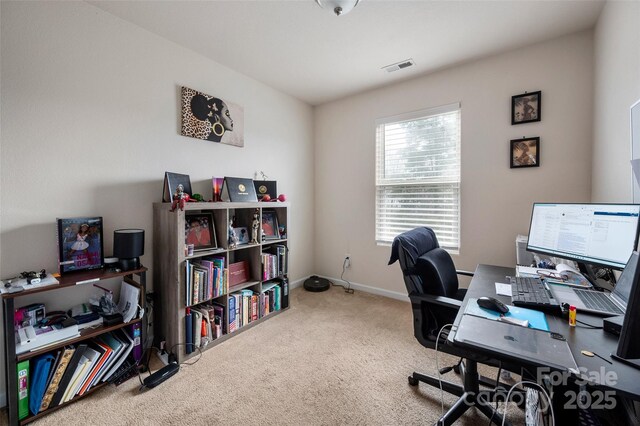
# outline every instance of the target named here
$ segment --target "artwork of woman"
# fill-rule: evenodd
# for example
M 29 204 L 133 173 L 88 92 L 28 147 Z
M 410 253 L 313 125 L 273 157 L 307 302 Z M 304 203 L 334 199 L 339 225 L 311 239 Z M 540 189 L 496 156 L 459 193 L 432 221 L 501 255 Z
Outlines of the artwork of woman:
M 227 131 L 233 131 L 233 122 L 228 107 L 224 101 L 214 97 L 208 98 L 201 94 L 196 94 L 191 100 L 191 109 L 193 116 L 199 120 L 208 122 L 210 129 L 206 139 L 215 142 L 220 142 L 222 138 Z
M 182 119 L 181 134 L 185 136 L 242 147 L 244 143 L 244 112 L 242 107 L 233 103 L 183 86 L 181 90 L 182 102 Z

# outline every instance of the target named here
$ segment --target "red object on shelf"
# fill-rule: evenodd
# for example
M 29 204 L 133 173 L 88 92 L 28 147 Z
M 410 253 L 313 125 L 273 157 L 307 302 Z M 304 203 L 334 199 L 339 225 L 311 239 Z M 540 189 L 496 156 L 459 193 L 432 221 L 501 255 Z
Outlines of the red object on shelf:
M 230 264 L 229 267 L 229 277 L 228 279 L 230 288 L 248 281 L 248 272 L 249 266 L 247 261 L 245 260 L 239 262 Z

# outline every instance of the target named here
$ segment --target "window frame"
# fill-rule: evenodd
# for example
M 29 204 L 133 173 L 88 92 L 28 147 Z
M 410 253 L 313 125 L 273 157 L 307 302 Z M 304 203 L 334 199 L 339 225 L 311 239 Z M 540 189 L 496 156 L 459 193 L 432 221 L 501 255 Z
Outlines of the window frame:
M 435 185 L 448 184 L 457 184 L 457 218 L 456 222 L 458 235 L 457 242 L 457 247 L 441 247 L 451 254 L 460 254 L 462 244 L 461 219 L 462 211 L 461 207 L 462 179 L 462 154 L 461 150 L 462 142 L 462 109 L 460 101 L 453 103 L 439 106 L 381 118 L 375 120 L 375 169 L 374 174 L 375 180 L 374 184 L 375 198 L 374 239 L 377 246 L 390 246 L 392 241 L 378 240 L 378 229 L 380 224 L 379 197 L 379 188 L 387 186 L 414 185 L 424 188 Z M 448 177 L 430 178 L 425 178 L 400 182 L 402 181 L 380 183 L 380 164 L 383 165 L 382 171 L 384 171 L 384 159 L 386 153 L 384 144 L 385 140 L 379 141 L 381 126 L 404 122 L 417 120 L 452 112 L 458 112 L 458 131 L 457 146 L 458 172 L 457 179 Z

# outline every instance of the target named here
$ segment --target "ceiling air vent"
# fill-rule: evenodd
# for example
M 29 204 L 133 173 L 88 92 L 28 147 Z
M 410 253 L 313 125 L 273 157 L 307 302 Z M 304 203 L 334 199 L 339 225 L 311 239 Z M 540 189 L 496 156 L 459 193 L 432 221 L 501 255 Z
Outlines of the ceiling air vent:
M 412 58 L 393 64 L 383 67 L 382 69 L 390 73 L 398 70 L 410 67 L 416 64 L 415 63 Z

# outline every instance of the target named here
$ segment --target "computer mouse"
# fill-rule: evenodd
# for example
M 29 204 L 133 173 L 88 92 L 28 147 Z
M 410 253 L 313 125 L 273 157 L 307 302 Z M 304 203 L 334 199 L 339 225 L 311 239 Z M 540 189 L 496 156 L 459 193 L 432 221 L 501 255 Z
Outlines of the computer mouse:
M 509 311 L 508 307 L 500 301 L 492 297 L 488 297 L 480 297 L 477 301 L 478 305 L 483 308 L 494 311 L 504 314 Z

